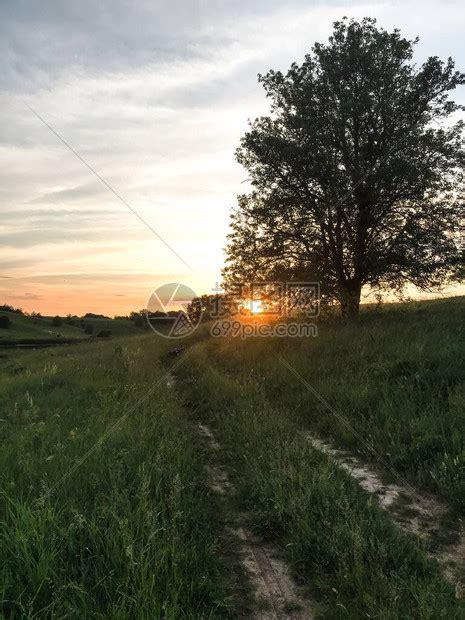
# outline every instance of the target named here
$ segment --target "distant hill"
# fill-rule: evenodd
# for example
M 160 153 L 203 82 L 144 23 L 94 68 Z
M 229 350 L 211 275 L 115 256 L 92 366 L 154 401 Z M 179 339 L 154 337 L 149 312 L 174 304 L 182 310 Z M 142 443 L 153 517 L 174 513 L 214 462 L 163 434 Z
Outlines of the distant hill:
M 98 336 L 100 332 L 105 331 L 115 336 L 134 335 L 142 332 L 141 328 L 135 326 L 133 322 L 127 319 L 93 318 L 73 318 L 70 324 L 66 318 L 61 318 L 61 324 L 57 325 L 53 317 L 30 316 L 14 312 L 0 311 L 0 316 L 8 316 L 11 325 L 5 329 L 0 329 L 0 343 L 6 341 L 37 340 L 37 341 L 79 339 L 87 339 Z M 84 327 L 91 326 L 92 334 L 86 333 Z

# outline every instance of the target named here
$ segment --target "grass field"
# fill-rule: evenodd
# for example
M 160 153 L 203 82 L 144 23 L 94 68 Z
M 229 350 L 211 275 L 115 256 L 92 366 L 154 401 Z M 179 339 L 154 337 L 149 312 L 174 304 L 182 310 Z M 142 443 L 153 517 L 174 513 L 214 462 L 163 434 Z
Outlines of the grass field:
M 380 312 L 363 313 L 359 324 L 345 324 L 337 320 L 320 321 L 318 337 L 307 339 L 254 338 L 243 342 L 237 339 L 212 339 L 207 345 L 207 356 L 220 365 L 219 373 L 233 376 L 237 381 L 259 385 L 268 400 L 298 417 L 302 425 L 345 446 L 364 451 L 358 435 L 413 483 L 435 490 L 465 510 L 465 310 L 465 298 L 457 297 L 452 299 L 387 306 Z M 289 363 L 336 411 L 340 417 L 334 415 L 284 366 L 279 356 Z M 355 432 L 347 429 L 347 422 Z
M 465 313 L 464 298 L 441 302 L 412 304 L 365 315 L 357 326 L 334 321 L 321 322 L 318 338 L 299 341 L 259 338 L 242 341 L 236 338 L 209 339 L 197 344 L 190 365 L 181 367 L 187 398 L 200 407 L 201 415 L 211 425 L 224 443 L 229 465 L 238 477 L 242 504 L 252 509 L 253 524 L 265 537 L 278 538 L 300 578 L 312 585 L 320 599 L 331 600 L 329 617 L 435 618 L 450 615 L 462 618 L 465 611 L 439 576 L 436 568 L 425 559 L 424 548 L 413 538 L 399 533 L 367 498 L 354 481 L 310 445 L 301 431 L 310 429 L 333 439 L 337 444 L 363 450 L 358 439 L 299 382 L 279 360 L 280 354 L 347 419 L 356 431 L 403 474 L 420 486 L 432 487 L 464 509 L 464 407 L 465 351 L 462 318 Z
M 36 352 L 15 353 L 1 359 L 0 387 L 1 435 L 0 475 L 1 485 L 0 522 L 0 596 L 4 618 L 60 617 L 79 618 L 158 618 L 164 608 L 169 617 L 199 617 L 222 606 L 223 596 L 215 552 L 216 536 L 209 497 L 202 483 L 203 472 L 186 416 L 167 386 L 159 359 L 164 350 L 153 337 L 126 339 L 123 344 L 102 342 Z M 113 429 L 104 443 L 96 447 L 70 477 L 66 475 L 109 429 Z M 135 411 L 122 418 L 155 383 L 155 390 Z
M 0 315 L 9 317 L 11 323 L 8 329 L 0 329 L 0 342 L 5 341 L 45 341 L 65 339 L 88 339 L 89 335 L 84 332 L 79 319 L 74 319 L 74 324 L 68 324 L 64 319 L 59 327 L 53 324 L 53 317 L 31 316 L 13 312 L 0 311 Z M 85 318 L 82 324 L 92 326 L 94 336 L 102 330 L 110 330 L 112 335 L 119 336 L 141 334 L 141 329 L 136 327 L 131 321 L 124 319 Z
M 159 618 L 164 609 L 168 618 L 237 617 L 239 612 L 233 550 L 226 546 L 222 532 L 229 516 L 208 486 L 205 471 L 212 458 L 195 429 L 198 421 L 210 426 L 222 447 L 218 455 L 236 490 L 228 509 L 247 515 L 250 528 L 262 538 L 277 545 L 316 608 L 316 616 L 328 618 L 465 618 L 464 598 L 443 576 L 421 539 L 400 531 L 369 494 L 305 438 L 308 431 L 362 454 L 368 460 L 374 458 L 366 443 L 420 490 L 427 489 L 448 500 L 462 519 L 465 506 L 464 468 L 465 394 L 464 297 L 440 301 L 415 303 L 366 312 L 357 325 L 329 318 L 319 323 L 319 337 L 308 339 L 210 338 L 206 324 L 187 345 L 184 355 L 173 358 L 167 354 L 173 343 L 149 334 L 32 352 L 6 351 L 0 358 L 0 479 L 1 483 L 0 528 L 1 599 L 4 618 L 88 617 L 101 618 Z M 282 363 L 280 356 L 328 402 L 335 415 Z M 165 372 L 175 364 L 176 385 L 168 387 Z

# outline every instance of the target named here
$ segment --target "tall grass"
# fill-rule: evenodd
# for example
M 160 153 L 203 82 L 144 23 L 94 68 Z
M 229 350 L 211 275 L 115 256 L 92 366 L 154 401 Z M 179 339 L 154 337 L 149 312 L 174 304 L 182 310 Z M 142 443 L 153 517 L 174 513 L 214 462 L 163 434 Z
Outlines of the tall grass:
M 318 337 L 309 339 L 282 339 L 256 338 L 243 342 L 230 338 L 220 344 L 211 342 L 211 352 L 222 347 L 216 363 L 221 364 L 222 371 L 245 381 L 252 375 L 262 387 L 269 400 L 300 415 L 302 425 L 346 447 L 363 451 L 364 447 L 356 435 L 361 436 L 380 455 L 413 483 L 437 492 L 464 510 L 465 501 L 465 297 L 429 302 L 419 302 L 388 307 L 380 312 L 364 312 L 357 324 L 334 320 L 320 321 Z M 348 430 L 347 425 L 329 411 L 277 358 L 283 356 L 311 386 L 319 392 L 356 432 Z M 372 459 L 371 451 L 365 455 Z
M 215 556 L 217 535 L 210 499 L 203 485 L 203 471 L 188 419 L 165 383 L 161 383 L 153 397 L 121 422 L 104 443 L 93 452 L 68 479 L 62 477 L 163 373 L 159 361 L 163 348 L 149 337 L 110 343 L 101 343 L 29 353 L 2 360 L 0 386 L 1 449 L 0 454 L 0 601 L 4 618 L 158 618 L 164 609 L 169 618 L 198 617 L 221 613 L 224 607 L 223 577 Z
M 465 422 L 463 298 L 428 304 L 415 304 L 363 316 L 358 325 L 323 320 L 318 338 L 306 340 L 257 339 L 244 342 L 233 339 L 208 339 L 200 332 L 179 372 L 186 405 L 162 381 L 152 396 L 129 415 L 123 415 L 164 374 L 166 346 L 151 335 L 36 352 L 7 352 L 0 357 L 0 608 L 5 618 L 158 618 L 164 609 L 168 618 L 227 616 L 229 584 L 218 548 L 219 533 L 214 501 L 205 486 L 204 453 L 193 429 L 191 404 L 213 425 L 224 447 L 224 455 L 254 527 L 280 543 L 296 573 L 323 605 L 322 614 L 329 618 L 465 618 L 465 608 L 416 540 L 397 531 L 365 492 L 329 459 L 312 448 L 301 431 L 310 429 L 354 449 L 363 449 L 358 440 L 301 385 L 277 359 L 280 353 L 387 459 L 415 483 L 431 487 L 463 507 L 465 498 L 463 471 Z M 113 431 L 70 476 L 66 475 L 117 421 Z
M 367 420 L 370 440 L 382 447 L 383 431 L 391 430 L 390 442 L 428 442 L 417 419 L 416 433 L 402 434 L 408 415 L 421 418 L 424 393 L 418 389 L 410 398 L 412 409 L 404 406 L 403 415 L 390 420 L 387 411 L 378 412 L 379 399 L 386 405 L 392 400 L 401 403 L 402 384 L 381 370 L 408 359 L 419 368 L 427 368 L 432 356 L 437 360 L 447 356 L 449 363 L 438 364 L 437 382 L 447 375 L 451 383 L 461 359 L 456 357 L 450 368 L 451 357 L 458 354 L 452 335 L 435 347 L 426 347 L 428 330 L 413 309 L 402 329 L 403 313 L 369 317 L 359 326 L 335 325 L 322 326 L 322 340 L 306 342 L 214 340 L 197 343 L 190 364 L 179 369 L 186 399 L 200 407 L 201 414 L 214 428 L 225 448 L 225 457 L 240 488 L 241 501 L 251 512 L 253 525 L 265 535 L 278 540 L 299 577 L 312 588 L 317 599 L 325 601 L 324 617 L 357 618 L 463 618 L 465 613 L 464 600 L 456 600 L 453 588 L 442 579 L 437 565 L 428 559 L 420 542 L 396 529 L 368 495 L 344 472 L 333 465 L 330 459 L 313 449 L 301 431 L 309 426 L 347 443 L 355 443 L 328 413 L 322 410 L 276 360 L 275 352 L 282 352 L 307 378 L 312 376 L 327 397 L 331 397 L 360 429 L 366 431 Z M 409 445 L 405 449 L 405 462 L 412 477 L 420 476 L 420 461 L 415 455 L 408 461 Z M 370 394 L 373 407 L 357 411 L 357 405 L 366 401 Z M 427 319 L 443 336 L 448 332 L 447 327 Z M 429 387 L 439 405 L 438 382 Z M 411 338 L 402 353 L 401 342 L 408 330 Z M 376 364 L 380 366 L 379 375 L 369 373 Z M 414 353 L 420 348 L 428 354 L 426 358 Z M 449 425 L 460 423 L 449 413 Z M 393 343 L 393 335 L 398 329 L 402 332 Z M 453 445 L 444 433 L 444 442 Z M 384 420 L 383 429 L 376 428 Z M 370 366 L 364 371 L 364 361 Z M 411 332 L 414 324 L 418 333 Z

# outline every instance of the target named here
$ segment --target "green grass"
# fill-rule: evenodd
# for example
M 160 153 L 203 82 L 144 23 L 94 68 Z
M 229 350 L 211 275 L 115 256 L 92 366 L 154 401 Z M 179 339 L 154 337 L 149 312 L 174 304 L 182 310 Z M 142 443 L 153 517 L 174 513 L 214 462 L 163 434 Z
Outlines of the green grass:
M 10 317 L 11 324 L 8 329 L 0 329 L 0 344 L 2 340 L 10 340 L 31 339 L 44 340 L 58 338 L 84 338 L 83 330 L 63 323 L 59 328 L 52 325 L 52 319 L 48 317 L 33 317 L 20 314 L 2 311 L 0 314 Z
M 93 326 L 95 335 L 101 330 L 110 330 L 113 336 L 120 336 L 139 335 L 142 333 L 142 329 L 136 326 L 132 321 L 125 319 L 116 319 L 94 318 L 84 318 L 85 325 L 89 324 Z
M 282 354 L 389 460 L 416 482 L 432 486 L 460 504 L 463 480 L 459 458 L 463 431 L 463 408 L 457 408 L 463 388 L 463 344 L 460 320 L 464 307 L 464 299 L 428 304 L 414 304 L 364 316 L 358 326 L 331 320 L 320 324 L 320 337 L 303 341 L 276 339 L 212 339 L 197 343 L 189 367 L 180 367 L 186 399 L 200 407 L 202 418 L 210 423 L 223 444 L 232 475 L 240 487 L 242 504 L 251 511 L 253 525 L 265 536 L 278 540 L 301 579 L 313 589 L 317 598 L 327 602 L 325 617 L 428 618 L 465 617 L 464 600 L 456 600 L 453 588 L 443 580 L 435 563 L 426 559 L 425 550 L 417 539 L 398 531 L 364 491 L 344 472 L 333 465 L 330 459 L 313 449 L 301 431 L 310 428 L 356 449 L 359 442 L 278 362 L 277 355 Z M 454 456 L 447 476 L 438 476 L 445 451 Z
M 10 318 L 11 324 L 9 328 L 5 329 L 0 329 L 0 342 L 5 341 L 38 340 L 36 341 L 67 339 L 88 339 L 89 337 L 79 325 L 79 319 L 74 319 L 75 325 L 66 324 L 65 319 L 60 326 L 54 326 L 52 322 L 53 317 L 40 317 L 24 315 L 10 312 L 0 311 L 0 315 L 5 315 Z M 125 319 L 85 318 L 84 325 L 92 325 L 95 335 L 101 330 L 110 330 L 113 336 L 136 335 L 141 333 L 141 329 L 136 327 L 133 322 Z
M 332 320 L 320 321 L 318 337 L 308 339 L 256 338 L 243 342 L 238 339 L 230 339 L 220 343 L 210 342 L 211 354 L 224 372 L 242 381 L 248 381 L 250 376 L 257 381 L 270 401 L 299 415 L 303 426 L 333 440 L 336 444 L 356 450 L 365 450 L 360 436 L 404 476 L 420 487 L 432 489 L 454 503 L 462 511 L 465 506 L 465 297 L 457 297 L 444 300 L 387 306 L 379 312 L 364 312 L 358 324 Z M 331 405 L 356 432 L 352 432 L 317 399 L 279 360 L 280 354 Z
M 367 311 L 356 325 L 329 318 L 319 323 L 319 337 L 308 339 L 209 339 L 207 325 L 198 331 L 179 370 L 177 388 L 168 388 L 163 380 L 150 397 L 125 418 L 124 414 L 161 377 L 173 360 L 165 355 L 174 343 L 157 339 L 153 334 L 104 341 L 97 339 L 85 343 L 38 351 L 0 350 L 0 609 L 4 618 L 159 618 L 163 608 L 169 619 L 234 616 L 238 580 L 228 564 L 237 551 L 223 546 L 221 504 L 206 487 L 205 465 L 209 455 L 194 429 L 196 415 L 211 425 L 224 448 L 217 457 L 223 459 L 238 493 L 230 507 L 250 514 L 250 526 L 281 547 L 294 571 L 319 605 L 324 618 L 464 618 L 465 608 L 418 540 L 397 530 L 368 494 L 306 440 L 303 431 L 310 430 L 356 451 L 364 447 L 278 360 L 280 354 L 387 460 L 418 486 L 430 488 L 454 502 L 459 512 L 464 509 L 465 352 L 462 322 L 464 298 L 388 307 L 379 312 Z M 117 421 L 117 426 L 73 473 L 74 466 Z
M 103 443 L 66 479 L 67 473 L 150 387 L 164 375 L 159 360 L 165 349 L 153 336 L 114 342 L 99 342 L 37 352 L 15 353 L 0 359 L 0 485 L 0 607 L 5 618 L 158 618 L 163 608 L 169 618 L 198 617 L 221 613 L 224 606 L 223 578 L 216 558 L 217 530 L 211 499 L 204 487 L 202 465 L 189 421 L 172 392 L 162 380 L 152 396 L 119 424 Z
M 317 601 L 323 601 L 323 616 L 329 618 L 439 618 L 444 617 L 461 618 L 465 612 L 463 604 L 456 600 L 453 588 L 441 578 L 438 568 L 428 560 L 420 544 L 397 530 L 349 476 L 337 468 L 324 456 L 314 450 L 298 431 L 298 425 L 289 412 L 272 405 L 262 393 L 259 382 L 252 379 L 244 386 L 216 371 L 200 346 L 185 377 L 187 397 L 193 402 L 201 403 L 203 418 L 209 421 L 223 445 L 232 476 L 239 488 L 243 506 L 251 515 L 251 524 L 266 538 L 277 540 L 301 581 L 308 586 Z

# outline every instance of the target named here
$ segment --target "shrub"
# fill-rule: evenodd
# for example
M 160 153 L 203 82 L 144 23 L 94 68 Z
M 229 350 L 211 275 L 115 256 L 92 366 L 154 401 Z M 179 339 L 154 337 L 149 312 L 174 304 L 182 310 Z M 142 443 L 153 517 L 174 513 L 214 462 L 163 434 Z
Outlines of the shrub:
M 144 318 L 140 315 L 139 315 L 134 318 L 134 323 L 136 327 L 144 327 L 145 323 L 145 322 Z
M 94 330 L 94 329 L 93 325 L 89 324 L 86 324 L 84 328 L 84 333 L 89 335 L 93 334 Z M 105 331 L 104 329 L 103 331 Z
M 10 327 L 11 323 L 11 322 L 10 318 L 6 315 L 1 315 L 0 318 L 0 328 L 4 329 L 8 329 Z
M 14 308 L 14 307 L 8 304 L 3 304 L 1 305 L 0 306 L 0 311 L 4 311 L 21 314 L 24 314 L 22 309 L 18 308 Z
M 109 319 L 111 318 L 102 314 L 97 314 L 88 312 L 82 317 L 85 318 L 94 318 L 105 319 Z

